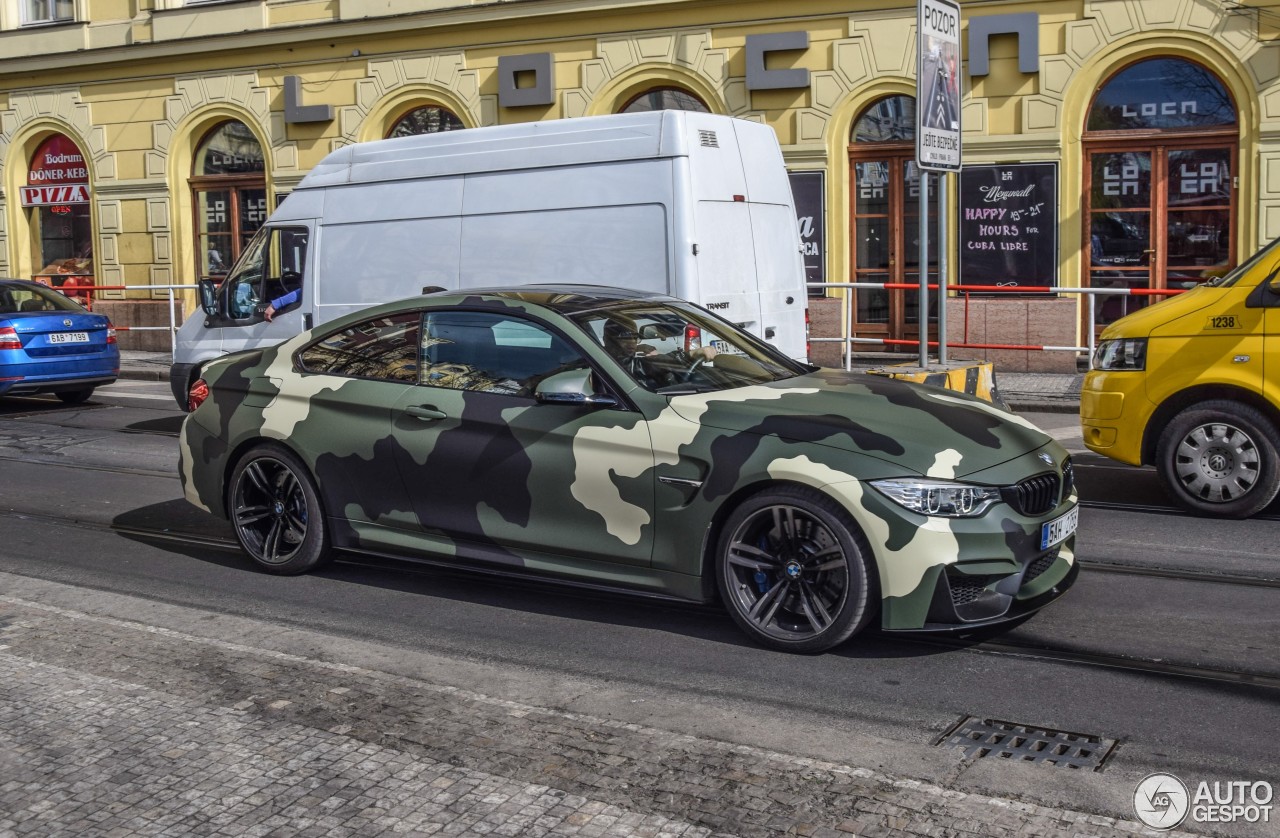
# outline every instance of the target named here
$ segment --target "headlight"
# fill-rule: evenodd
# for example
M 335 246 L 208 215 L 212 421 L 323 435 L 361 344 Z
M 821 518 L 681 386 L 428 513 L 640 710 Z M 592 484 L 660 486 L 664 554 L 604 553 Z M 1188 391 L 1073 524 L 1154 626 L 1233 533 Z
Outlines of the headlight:
M 872 485 L 890 499 L 909 510 L 924 515 L 946 517 L 975 517 L 981 515 L 994 503 L 1001 499 L 999 488 L 932 479 L 887 479 L 871 481 Z
M 1092 369 L 1108 371 L 1140 371 L 1145 369 L 1147 339 L 1116 339 L 1101 341 L 1096 348 L 1092 360 Z

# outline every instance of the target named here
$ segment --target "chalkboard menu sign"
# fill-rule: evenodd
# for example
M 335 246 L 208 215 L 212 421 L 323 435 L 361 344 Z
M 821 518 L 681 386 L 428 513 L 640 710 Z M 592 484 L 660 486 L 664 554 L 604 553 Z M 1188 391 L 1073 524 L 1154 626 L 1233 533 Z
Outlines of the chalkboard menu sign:
M 825 200 L 824 177 L 823 172 L 788 172 L 796 211 L 807 283 L 825 283 Z M 810 285 L 807 292 L 812 296 L 823 296 L 824 290 Z
M 1029 163 L 965 166 L 960 174 L 959 281 L 961 285 L 1051 286 L 1057 283 L 1058 252 L 1057 221 L 1057 163 Z

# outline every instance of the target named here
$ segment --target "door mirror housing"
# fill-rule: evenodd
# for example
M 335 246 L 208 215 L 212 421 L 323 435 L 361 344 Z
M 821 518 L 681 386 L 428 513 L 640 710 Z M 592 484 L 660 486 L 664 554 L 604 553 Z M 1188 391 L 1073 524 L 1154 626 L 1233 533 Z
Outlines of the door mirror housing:
M 589 369 L 579 369 L 554 374 L 542 380 L 535 389 L 535 399 L 541 404 L 578 405 L 589 407 L 616 407 L 618 403 L 612 396 L 595 394 L 591 380 L 593 372 Z
M 201 308 L 207 315 L 214 316 L 218 314 L 217 303 L 217 298 L 218 284 L 215 280 L 206 278 L 199 281 L 199 295 Z

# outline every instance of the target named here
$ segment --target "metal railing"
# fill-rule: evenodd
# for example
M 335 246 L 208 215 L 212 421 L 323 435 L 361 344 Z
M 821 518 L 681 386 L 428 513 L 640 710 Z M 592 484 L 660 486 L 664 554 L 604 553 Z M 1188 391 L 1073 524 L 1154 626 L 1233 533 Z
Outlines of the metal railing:
M 1163 297 L 1184 293 L 1186 289 L 1085 288 L 1056 286 L 1017 286 L 949 284 L 945 288 L 964 296 L 967 310 L 970 294 L 1070 294 L 1085 295 L 1088 300 L 1086 337 L 1087 346 L 1070 346 L 955 342 L 947 340 L 947 348 L 1025 351 L 1062 351 L 1076 353 L 1084 352 L 1091 356 L 1096 346 L 1096 300 L 1100 297 L 1118 296 Z M 920 340 L 873 337 L 857 337 L 853 328 L 854 318 L 855 294 L 845 294 L 840 337 L 810 337 L 810 343 L 842 343 L 845 370 L 851 369 L 854 345 L 872 345 L 920 347 Z M 855 282 L 851 283 L 806 283 L 809 289 L 890 290 L 917 291 L 920 285 L 913 283 L 886 283 Z M 927 288 L 935 293 L 938 289 L 938 284 L 930 284 Z M 939 346 L 938 341 L 928 341 L 930 347 Z M 966 316 L 966 337 L 968 325 Z
M 175 291 L 199 289 L 199 285 L 185 284 L 170 284 L 166 285 L 71 285 L 51 288 L 78 302 L 82 299 L 89 301 L 86 307 L 92 309 L 93 294 L 102 291 L 167 291 L 167 305 L 169 325 L 147 326 L 124 326 L 113 323 L 114 328 L 118 331 L 168 331 L 170 336 L 170 354 L 172 359 L 175 349 L 175 337 L 178 327 L 175 311 L 175 306 L 178 302 Z M 126 299 L 116 300 L 112 299 L 105 302 L 131 302 Z

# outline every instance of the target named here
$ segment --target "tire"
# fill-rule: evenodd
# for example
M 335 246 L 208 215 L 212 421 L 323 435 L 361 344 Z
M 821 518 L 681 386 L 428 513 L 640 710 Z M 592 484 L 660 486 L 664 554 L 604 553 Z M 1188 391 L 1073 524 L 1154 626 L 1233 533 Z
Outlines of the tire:
M 716 565 L 718 590 L 732 618 L 747 635 L 762 645 L 791 652 L 816 653 L 835 647 L 865 627 L 875 610 L 876 582 L 868 561 L 870 551 L 860 531 L 845 511 L 819 492 L 798 486 L 760 492 L 746 500 L 727 519 L 717 546 Z
M 296 456 L 282 447 L 268 444 L 254 447 L 241 457 L 232 473 L 227 506 L 232 525 L 241 547 L 261 569 L 273 574 L 286 575 L 300 574 L 317 568 L 329 559 L 331 547 L 324 514 L 315 486 L 306 468 Z
M 84 403 L 93 395 L 95 387 L 88 387 L 74 390 L 57 391 L 55 394 L 63 403 L 72 405 Z
M 1156 463 L 1165 490 L 1178 504 L 1199 515 L 1240 519 L 1250 517 L 1268 506 L 1280 490 L 1280 466 L 1277 459 L 1274 426 L 1261 412 L 1245 404 L 1217 399 L 1195 405 L 1182 411 L 1166 426 L 1158 441 Z

